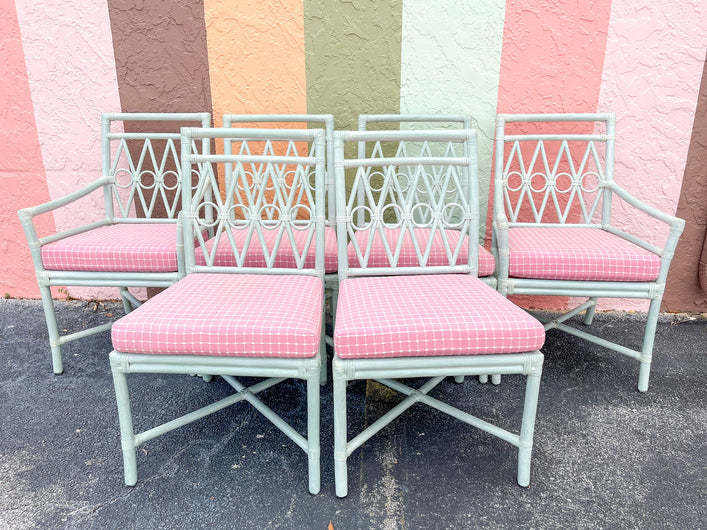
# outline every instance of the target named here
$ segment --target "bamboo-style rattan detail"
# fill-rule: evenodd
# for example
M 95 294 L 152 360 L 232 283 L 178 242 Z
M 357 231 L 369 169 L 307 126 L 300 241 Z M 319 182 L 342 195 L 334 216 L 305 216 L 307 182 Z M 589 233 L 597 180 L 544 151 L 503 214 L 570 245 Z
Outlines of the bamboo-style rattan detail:
M 322 129 L 300 130 L 283 129 L 183 128 L 181 142 L 181 169 L 183 174 L 197 171 L 200 177 L 196 186 L 182 186 L 182 210 L 178 219 L 183 231 L 186 277 L 199 273 L 283 275 L 311 275 L 324 280 L 325 186 L 325 133 Z M 254 357 L 129 353 L 114 351 L 110 355 L 119 414 L 126 485 L 134 485 L 137 480 L 136 448 L 146 441 L 242 401 L 248 402 L 292 440 L 308 456 L 308 488 L 313 495 L 320 491 L 320 444 L 319 440 L 320 400 L 319 387 L 326 382 L 326 350 L 323 324 L 318 354 L 309 358 Z M 126 374 L 135 372 L 172 374 L 205 374 L 221 376 L 235 391 L 233 395 L 140 433 L 134 432 Z M 300 434 L 264 403 L 256 394 L 289 378 L 304 379 L 307 384 L 307 436 Z M 245 146 L 240 154 L 204 154 L 193 149 L 200 141 L 207 138 L 240 143 Z M 295 264 L 287 268 L 277 267 L 275 261 L 284 240 L 290 240 L 295 251 Z M 219 193 L 216 166 L 225 163 L 229 173 L 226 189 Z M 218 244 L 226 245 L 231 261 L 225 265 L 218 264 L 214 251 Z M 266 262 L 262 267 L 248 267 L 246 259 L 253 250 L 265 256 Z M 293 237 L 295 230 L 307 233 L 304 247 L 296 247 Z M 266 379 L 247 387 L 235 377 L 262 377 Z M 263 234 L 269 230 L 277 230 L 277 237 L 273 245 L 267 244 Z M 265 150 L 257 153 L 250 146 L 253 141 L 265 142 Z M 198 302 L 208 306 L 212 295 L 205 291 Z M 236 230 L 246 234 L 245 243 L 233 236 Z M 311 249 L 315 254 L 314 264 L 304 261 Z M 298 154 L 296 146 L 307 145 L 304 155 Z M 203 256 L 204 262 L 197 265 L 197 256 Z M 315 308 L 323 316 L 323 306 Z M 258 243 L 251 251 L 250 242 Z
M 636 350 L 610 342 L 562 323 L 569 317 L 565 316 L 547 321 L 545 329 L 560 329 L 640 361 L 638 390 L 647 391 L 656 323 L 670 263 L 685 222 L 641 202 L 614 182 L 614 156 L 616 136 L 615 116 L 610 113 L 597 114 L 502 114 L 497 117 L 493 225 L 493 250 L 497 263 L 498 289 L 504 294 L 557 295 L 589 298 L 567 315 L 574 315 L 586 310 L 584 322 L 590 325 L 599 297 L 649 299 L 650 303 L 642 348 Z M 515 227 L 585 227 L 613 234 L 660 257 L 660 270 L 656 280 L 644 282 L 555 280 L 509 277 L 509 231 Z M 612 206 L 617 200 L 667 225 L 670 230 L 663 245 L 656 245 L 612 224 Z M 514 131 L 509 135 L 507 124 L 525 123 L 526 130 L 515 132 L 519 125 L 512 125 Z M 536 127 L 542 127 L 542 132 L 536 132 Z
M 178 270 L 171 272 L 102 272 L 47 270 L 43 264 L 41 252 L 43 246 L 94 229 L 115 224 L 176 223 L 180 207 L 181 186 L 186 181 L 181 172 L 178 141 L 180 124 L 191 123 L 207 127 L 211 124 L 210 114 L 206 113 L 107 113 L 102 115 L 102 177 L 81 189 L 55 200 L 19 211 L 19 216 L 29 244 L 35 268 L 48 329 L 54 374 L 63 373 L 61 344 L 110 329 L 108 324 L 60 336 L 50 290 L 50 286 L 88 286 L 119 287 L 126 313 L 139 305 L 139 301 L 127 291 L 127 287 L 166 287 L 177 281 L 183 268 L 183 258 L 180 240 L 175 242 Z M 101 220 L 40 237 L 34 223 L 34 217 L 67 207 L 78 207 L 78 201 L 90 195 L 103 193 L 104 212 Z M 125 123 L 137 123 L 146 132 L 125 132 L 112 130 L 112 126 L 119 125 L 122 130 Z M 208 154 L 209 144 L 207 139 L 200 146 L 194 145 L 194 150 Z M 198 178 L 198 169 L 192 173 L 193 178 Z M 163 131 L 170 126 L 172 131 Z
M 478 271 L 479 203 L 476 150 L 476 131 L 466 126 L 463 130 L 424 130 L 337 132 L 334 136 L 334 155 L 339 267 L 339 281 L 358 282 L 357 277 L 460 273 L 476 276 Z M 415 403 L 422 403 L 500 438 L 518 447 L 518 484 L 529 485 L 533 433 L 543 358 L 540 351 L 510 354 L 373 358 L 340 358 L 335 349 L 332 367 L 334 391 L 334 450 L 336 495 L 347 496 L 347 458 L 364 443 Z M 502 374 L 523 374 L 527 378 L 520 434 L 513 433 L 442 402 L 427 394 L 448 375 L 459 381 L 468 375 L 497 379 Z M 404 400 L 349 441 L 347 433 L 347 382 L 356 379 L 373 379 L 406 396 Z M 430 264 L 432 241 L 435 234 L 442 243 L 444 258 L 440 263 Z M 415 251 L 412 263 L 400 266 L 404 237 L 408 237 Z M 384 258 L 371 265 L 373 244 L 376 234 L 382 243 Z M 416 389 L 393 379 L 429 376 L 428 381 Z M 356 158 L 345 156 L 346 142 L 358 144 Z M 467 256 L 461 260 L 461 245 L 465 238 L 469 241 Z M 381 121 L 401 121 L 400 116 L 382 116 Z M 421 229 L 425 229 L 430 236 L 427 243 L 423 243 Z M 347 190 L 347 170 L 350 184 Z M 361 230 L 365 236 L 359 241 Z

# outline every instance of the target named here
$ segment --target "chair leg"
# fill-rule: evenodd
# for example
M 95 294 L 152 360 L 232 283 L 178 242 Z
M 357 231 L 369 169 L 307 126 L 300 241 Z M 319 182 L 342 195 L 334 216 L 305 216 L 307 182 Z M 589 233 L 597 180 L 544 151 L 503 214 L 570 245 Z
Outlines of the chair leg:
M 322 321 L 322 327 L 319 348 L 319 356 L 321 364 L 320 369 L 320 379 L 319 377 L 320 386 L 325 386 L 327 383 L 327 376 L 328 362 L 327 350 L 326 333 L 325 318 Z
M 122 302 L 125 314 L 127 314 L 131 312 L 133 308 L 131 303 L 129 299 L 126 297 L 124 293 L 128 292 L 127 288 L 125 287 L 120 287 L 119 289 Z
M 320 400 L 319 375 L 316 374 L 308 378 L 307 383 L 308 430 L 307 434 L 309 491 L 313 494 L 318 494 L 320 490 Z
M 646 326 L 641 354 L 639 359 L 640 363 L 639 373 L 638 388 L 639 392 L 644 392 L 648 389 L 650 370 L 652 359 L 652 354 L 661 300 L 653 299 L 650 303 L 649 310 L 647 316 Z
M 344 497 L 348 494 L 347 483 L 347 434 L 346 401 L 346 392 L 347 380 L 338 375 L 335 368 L 333 376 L 334 423 L 334 429 L 335 489 L 337 497 Z
M 121 436 L 121 443 L 123 456 L 125 484 L 129 486 L 135 485 L 137 481 L 137 468 L 135 439 L 132 421 L 131 409 L 126 374 L 113 365 L 112 370 L 117 403 Z
M 523 414 L 520 433 L 520 439 L 518 455 L 518 460 L 517 481 L 520 486 L 525 487 L 529 486 L 530 480 L 530 470 L 533 441 L 533 437 L 541 375 L 541 369 L 532 372 L 527 375 Z
M 594 304 L 586 310 L 585 314 L 584 321 L 583 321 L 585 325 L 591 325 L 595 314 L 598 299 L 595 297 L 588 299 Z
M 55 310 L 50 288 L 49 286 L 41 286 L 40 290 L 44 313 L 47 326 L 52 358 L 53 372 L 57 375 L 62 374 L 64 370 L 60 342 L 60 337 L 57 324 Z

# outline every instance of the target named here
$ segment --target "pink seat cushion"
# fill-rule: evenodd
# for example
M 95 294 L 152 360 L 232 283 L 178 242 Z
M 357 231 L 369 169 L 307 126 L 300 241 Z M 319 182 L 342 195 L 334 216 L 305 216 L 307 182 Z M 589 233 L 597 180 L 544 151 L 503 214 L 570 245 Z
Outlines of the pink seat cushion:
M 344 280 L 340 287 L 335 325 L 334 342 L 336 355 L 342 358 L 371 358 L 484 354 L 525 352 L 538 350 L 544 344 L 544 328 L 540 323 L 477 278 L 466 275 L 449 274 L 355 278 Z
M 114 349 L 127 353 L 203 355 L 220 356 L 299 358 L 312 357 L 317 354 L 320 342 L 323 296 L 323 283 L 321 279 L 309 276 L 244 274 L 223 274 L 200 273 L 190 274 L 115 323 L 111 329 Z
M 391 267 L 379 230 L 375 229 L 372 244 L 366 267 Z M 409 230 L 405 230 L 402 245 L 397 263 L 397 267 L 416 267 L 420 265 Z M 444 246 L 443 237 L 439 230 L 436 230 L 426 266 L 450 266 Z M 493 274 L 495 269 L 495 262 L 492 254 L 479 244 L 479 271 L 478 276 L 489 276 Z M 431 229 L 423 228 L 414 229 L 421 254 L 424 256 L 431 233 Z M 391 229 L 385 228 L 383 229 L 393 257 L 399 240 L 400 228 Z M 354 234 L 364 259 L 371 230 L 360 230 Z M 465 264 L 468 258 L 468 238 L 464 239 L 455 265 Z M 360 267 L 353 244 L 349 242 L 348 251 L 349 266 L 353 268 Z M 445 231 L 448 237 L 448 241 L 453 254 L 459 239 L 459 231 L 449 230 Z
M 514 227 L 509 230 L 509 242 L 510 256 L 509 273 L 510 277 L 565 280 L 626 281 L 644 282 L 653 281 L 658 277 L 660 266 L 660 257 L 602 229 L 578 227 Z
M 325 227 L 325 272 L 330 273 L 338 270 L 336 233 L 333 228 Z M 286 231 L 282 235 L 281 242 L 276 254 L 276 258 L 274 264 L 275 268 L 297 268 L 295 257 L 290 240 Z M 253 231 L 243 266 L 262 268 L 266 266 L 265 256 L 257 232 Z M 215 254 L 214 266 L 236 267 L 236 260 L 227 235 L 222 233 Z M 302 254 L 310 230 L 298 230 L 292 229 L 298 254 Z M 264 229 L 263 234 L 268 252 L 273 250 L 279 229 Z M 233 229 L 232 233 L 239 252 L 241 252 L 247 235 L 247 229 Z M 315 265 L 315 242 L 313 238 L 304 263 L 304 268 L 313 269 Z M 205 265 L 206 261 L 200 248 L 196 249 L 196 265 Z M 213 248 L 215 240 L 206 241 L 206 247 L 209 254 Z
M 134 224 L 118 224 L 101 227 L 42 246 L 41 253 L 44 267 L 50 270 L 109 272 L 174 272 L 178 270 L 176 245 L 177 237 L 177 223 L 136 223 Z

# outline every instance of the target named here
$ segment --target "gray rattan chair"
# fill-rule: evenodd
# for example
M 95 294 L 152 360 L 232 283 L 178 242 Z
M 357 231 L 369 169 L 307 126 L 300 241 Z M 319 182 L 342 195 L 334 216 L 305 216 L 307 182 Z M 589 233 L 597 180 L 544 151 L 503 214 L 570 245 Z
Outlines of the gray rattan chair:
M 421 402 L 518 446 L 518 484 L 528 486 L 533 432 L 542 365 L 543 326 L 477 277 L 479 220 L 478 181 L 476 173 L 476 131 L 462 130 L 335 132 L 335 157 L 340 288 L 334 336 L 333 382 L 334 386 L 334 440 L 336 495 L 347 495 L 347 456 L 414 403 Z M 437 400 L 428 393 L 448 376 L 520 374 L 527 375 L 522 424 L 517 435 Z M 408 397 L 352 439 L 347 438 L 347 381 L 371 378 Z M 374 153 L 395 153 L 387 157 L 346 158 L 344 151 L 345 142 L 370 142 Z M 444 146 L 442 155 L 407 156 L 403 143 L 417 145 Z M 413 389 L 395 378 L 432 377 L 418 389 Z M 456 197 L 452 202 L 446 200 L 450 191 Z M 350 192 L 345 190 L 348 170 Z
M 63 370 L 61 347 L 65 343 L 110 329 L 111 323 L 60 336 L 50 286 L 98 286 L 119 288 L 125 311 L 129 312 L 141 304 L 126 288 L 131 287 L 166 287 L 178 280 L 183 261 L 177 226 L 183 177 L 178 155 L 179 126 L 191 124 L 210 127 L 210 115 L 206 113 L 121 113 L 102 115 L 102 178 L 65 197 L 18 211 L 29 244 L 35 267 L 48 329 L 54 373 L 61 374 Z M 65 207 L 80 208 L 79 200 L 92 194 L 104 194 L 104 219 L 40 238 L 34 223 L 34 217 Z M 122 132 L 123 126 L 129 123 L 131 127 L 146 132 Z M 208 153 L 209 145 L 206 141 L 200 148 Z
M 647 391 L 655 330 L 667 274 L 684 222 L 639 201 L 614 182 L 615 118 L 613 114 L 547 114 L 543 115 L 499 115 L 497 119 L 494 199 L 493 244 L 497 259 L 498 290 L 503 294 L 552 295 L 589 298 L 558 318 L 544 320 L 546 329 L 559 329 L 640 361 L 638 390 Z M 650 303 L 643 344 L 640 350 L 613 343 L 562 323 L 585 310 L 584 324 L 591 324 L 599 297 L 649 299 Z M 658 247 L 613 224 L 611 211 L 618 207 L 629 210 L 637 222 L 648 222 L 657 229 L 667 224 L 665 244 Z
M 137 482 L 136 448 L 146 441 L 240 401 L 248 401 L 308 455 L 310 493 L 320 491 L 319 390 L 326 350 L 323 344 L 325 191 L 324 130 L 219 129 L 182 129 L 182 172 L 190 172 L 201 166 L 201 178 L 195 190 L 183 189 L 183 210 L 180 217 L 184 232 L 186 277 L 113 324 L 112 335 L 114 350 L 110 355 L 119 413 L 126 485 Z M 139 434 L 134 433 L 126 374 L 135 372 L 169 374 L 218 374 L 237 391 L 228 397 Z M 255 395 L 289 378 L 307 380 L 307 437 L 301 435 Z M 273 150 L 266 153 L 235 155 L 201 155 L 192 151 L 195 140 L 216 138 L 257 144 L 265 141 Z M 216 165 L 231 164 L 230 181 L 223 195 L 217 193 Z M 314 144 L 314 156 L 299 156 L 293 151 L 296 144 Z M 247 388 L 235 376 L 268 378 Z M 215 210 L 215 219 L 209 220 L 208 209 Z M 202 235 L 211 230 L 213 238 Z

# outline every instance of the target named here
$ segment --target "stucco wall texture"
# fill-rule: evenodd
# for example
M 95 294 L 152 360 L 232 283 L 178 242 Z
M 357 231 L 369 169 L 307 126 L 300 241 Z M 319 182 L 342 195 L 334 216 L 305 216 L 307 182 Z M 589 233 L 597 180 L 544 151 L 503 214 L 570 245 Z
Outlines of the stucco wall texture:
M 707 301 L 698 280 L 698 265 L 704 243 L 707 188 L 705 170 L 705 52 L 707 48 L 707 5 L 701 0 L 670 1 L 590 0 L 584 2 L 545 0 L 492 0 L 437 2 L 406 0 L 328 2 L 324 0 L 241 1 L 209 0 L 162 3 L 119 0 L 18 0 L 1 4 L 0 23 L 3 33 L 0 94 L 3 104 L 0 119 L 6 137 L 0 148 L 0 178 L 8 199 L 0 209 L 0 295 L 38 297 L 32 264 L 15 212 L 19 208 L 56 198 L 89 183 L 100 174 L 100 113 L 120 111 L 209 111 L 218 127 L 223 113 L 333 113 L 339 129 L 354 129 L 359 113 L 448 113 L 473 115 L 480 132 L 479 153 L 483 208 L 491 196 L 493 119 L 498 112 L 617 112 L 617 181 L 642 200 L 688 220 L 669 279 L 664 310 L 707 311 Z M 71 227 L 93 218 L 100 202 L 95 202 L 42 218 L 42 231 Z M 631 231 L 660 243 L 666 231 L 617 204 L 616 220 Z M 518 299 L 526 305 L 562 308 L 569 304 L 566 298 Z M 115 297 L 111 290 L 71 288 L 70 295 L 85 298 Z M 603 302 L 603 309 L 644 309 L 643 303 L 609 299 Z

